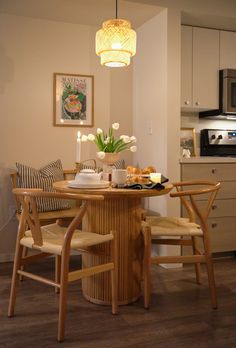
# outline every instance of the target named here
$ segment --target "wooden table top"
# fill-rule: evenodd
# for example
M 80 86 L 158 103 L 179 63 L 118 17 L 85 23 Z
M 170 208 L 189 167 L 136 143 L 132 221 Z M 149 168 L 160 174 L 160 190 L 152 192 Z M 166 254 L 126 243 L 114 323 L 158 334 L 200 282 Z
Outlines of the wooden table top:
M 164 185 L 164 189 L 159 190 L 155 189 L 136 189 L 114 188 L 110 187 L 106 188 L 94 188 L 90 189 L 86 188 L 72 188 L 68 187 L 68 185 L 69 181 L 61 181 L 53 183 L 53 188 L 61 192 L 77 193 L 90 194 L 99 194 L 103 195 L 108 198 L 111 197 L 124 197 L 126 196 L 130 198 L 131 197 L 150 197 L 155 196 L 164 195 L 168 193 L 172 190 L 173 186 L 172 184 L 168 184 Z

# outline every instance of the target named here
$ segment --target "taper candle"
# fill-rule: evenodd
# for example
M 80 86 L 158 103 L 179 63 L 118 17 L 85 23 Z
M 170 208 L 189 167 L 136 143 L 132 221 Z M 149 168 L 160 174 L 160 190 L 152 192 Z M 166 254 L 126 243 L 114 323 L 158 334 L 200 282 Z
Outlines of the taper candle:
M 80 163 L 81 159 L 81 133 L 79 130 L 77 133 L 77 137 L 76 152 L 76 162 L 79 163 Z

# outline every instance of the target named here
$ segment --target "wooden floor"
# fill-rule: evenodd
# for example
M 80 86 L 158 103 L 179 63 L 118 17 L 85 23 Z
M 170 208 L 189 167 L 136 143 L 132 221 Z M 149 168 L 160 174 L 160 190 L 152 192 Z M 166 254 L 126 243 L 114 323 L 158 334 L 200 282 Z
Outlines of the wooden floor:
M 134 304 L 120 307 L 120 314 L 114 317 L 110 312 L 110 307 L 95 305 L 88 302 L 82 297 L 80 283 L 72 283 L 69 287 L 69 297 L 66 333 L 66 340 L 60 344 L 56 342 L 58 297 L 51 287 L 32 281 L 28 279 L 21 283 L 18 293 L 16 312 L 16 316 L 11 319 L 7 317 L 7 311 L 12 263 L 0 264 L 0 348 L 17 348 L 38 347 L 47 348 L 51 347 L 102 348 L 177 348 L 181 347 L 192 348 L 213 348 L 236 347 L 236 258 L 215 261 L 215 266 L 219 306 L 218 310 L 211 310 L 205 273 L 203 278 L 204 284 L 199 286 L 195 284 L 193 268 L 189 265 L 183 269 L 169 270 L 154 266 L 152 272 L 154 279 L 152 306 L 147 312 L 143 307 L 142 298 Z M 52 263 L 52 259 L 44 263 L 39 263 L 37 267 L 39 272 L 43 269 L 48 271 Z M 78 261 L 76 257 L 73 261 L 73 268 Z

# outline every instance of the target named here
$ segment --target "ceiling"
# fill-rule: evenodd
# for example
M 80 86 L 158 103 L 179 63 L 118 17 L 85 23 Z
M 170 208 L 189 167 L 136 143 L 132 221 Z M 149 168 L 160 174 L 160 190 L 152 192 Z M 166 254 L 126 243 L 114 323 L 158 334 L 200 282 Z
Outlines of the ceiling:
M 115 7 L 116 3 L 115 0 L 0 0 L 0 13 L 37 18 L 56 21 L 79 24 L 98 26 L 106 19 L 115 18 Z M 132 27 L 136 28 L 140 26 L 145 22 L 160 12 L 163 8 L 156 6 L 139 3 L 130 2 L 126 0 L 118 0 L 118 18 L 124 18 L 131 21 Z
M 236 31 L 236 17 L 232 17 L 216 16 L 206 15 L 202 14 L 200 15 L 196 13 L 192 13 L 182 12 L 182 14 L 181 18 L 182 24 L 184 24 L 203 27 L 219 29 L 225 30 Z
M 196 2 L 188 0 L 118 0 L 118 17 L 130 20 L 133 28 L 137 28 L 154 16 L 158 14 L 164 7 L 171 3 L 171 6 L 178 8 L 183 8 L 181 15 L 181 21 L 183 24 L 228 30 L 232 30 L 236 31 L 236 0 L 224 0 L 224 9 L 228 9 L 228 15 L 227 17 L 217 11 L 213 16 L 211 8 L 217 10 L 217 6 L 212 7 L 223 0 L 199 0 Z M 90 25 L 99 27 L 104 20 L 115 17 L 115 0 L 0 0 L 0 13 L 4 13 L 14 15 L 63 22 L 78 24 Z M 162 4 L 163 7 L 157 6 L 156 3 Z M 207 7 L 208 13 L 204 13 Z

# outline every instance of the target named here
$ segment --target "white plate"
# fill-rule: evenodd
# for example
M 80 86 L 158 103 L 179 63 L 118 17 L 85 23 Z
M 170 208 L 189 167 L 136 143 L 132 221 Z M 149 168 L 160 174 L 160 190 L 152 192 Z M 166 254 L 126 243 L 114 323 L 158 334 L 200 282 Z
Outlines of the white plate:
M 77 181 L 73 180 L 68 182 L 68 187 L 73 188 L 105 188 L 109 187 L 110 183 L 109 181 L 103 181 L 101 180 L 97 182 L 91 183 L 80 183 Z

